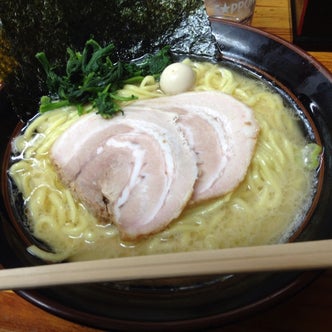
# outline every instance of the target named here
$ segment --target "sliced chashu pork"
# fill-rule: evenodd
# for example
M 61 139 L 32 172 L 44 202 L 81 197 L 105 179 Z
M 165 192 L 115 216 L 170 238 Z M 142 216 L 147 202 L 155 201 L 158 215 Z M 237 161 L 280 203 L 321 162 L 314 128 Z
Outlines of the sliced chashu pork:
M 120 115 L 111 120 L 106 120 L 95 114 L 84 116 L 63 134 L 52 147 L 51 156 L 55 165 L 63 179 L 72 189 L 78 198 L 84 202 L 99 218 L 116 223 L 123 239 L 134 239 L 144 235 L 154 233 L 164 228 L 181 213 L 192 195 L 194 184 L 198 175 L 196 156 L 175 124 L 178 115 L 160 111 L 151 112 L 142 110 L 138 112 L 126 110 L 124 116 Z M 83 142 L 77 143 L 81 135 L 86 129 L 94 133 L 87 139 L 83 138 Z M 75 148 L 71 149 L 69 142 L 74 142 Z M 64 155 L 68 151 L 69 157 Z
M 244 178 L 251 160 L 254 151 L 259 128 L 251 109 L 231 96 L 218 91 L 206 91 L 202 92 L 189 92 L 173 96 L 139 101 L 133 104 L 131 108 L 149 107 L 153 110 L 158 109 L 179 114 L 178 123 L 182 125 L 185 134 L 190 142 L 198 157 L 199 177 L 196 182 L 192 202 L 198 202 L 223 195 L 235 189 Z
M 127 132 L 133 129 L 129 124 L 122 121 L 107 121 L 94 113 L 90 113 L 80 117 L 80 119 L 68 128 L 54 143 L 51 150 L 51 156 L 61 175 L 64 183 L 68 184 L 76 178 L 81 171 L 82 167 L 94 157 L 97 152 L 98 147 L 109 138 L 110 134 L 115 135 Z
M 124 108 L 125 115 L 107 121 L 94 113 L 84 116 L 61 136 L 53 146 L 51 155 L 60 175 L 76 194 L 99 218 L 115 222 L 118 226 L 123 238 L 130 239 L 157 232 L 165 227 L 179 215 L 191 197 L 192 202 L 197 202 L 224 194 L 234 189 L 244 178 L 254 150 L 258 129 L 252 110 L 229 96 L 219 92 L 192 92 L 174 96 L 136 102 Z M 199 171 L 197 180 L 197 166 Z

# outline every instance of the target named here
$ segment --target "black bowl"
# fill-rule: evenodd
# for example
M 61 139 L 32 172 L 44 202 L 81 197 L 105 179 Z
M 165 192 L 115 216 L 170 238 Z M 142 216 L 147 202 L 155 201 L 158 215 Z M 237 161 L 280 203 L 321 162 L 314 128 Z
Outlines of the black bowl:
M 320 272 L 294 272 L 248 274 L 244 275 L 214 276 L 199 278 L 158 280 L 149 282 L 124 282 L 63 286 L 17 291 L 22 297 L 52 313 L 73 321 L 107 330 L 129 330 L 134 329 L 138 331 L 159 330 L 199 330 L 219 326 L 238 319 L 277 302 L 298 291 L 310 282 Z M 332 233 L 330 218 L 332 214 L 331 198 L 332 192 L 332 108 L 332 76 L 325 68 L 302 50 L 276 37 L 251 27 L 211 20 L 212 26 L 222 54 L 222 60 L 226 65 L 238 68 L 265 81 L 274 89 L 280 92 L 288 102 L 292 103 L 310 123 L 313 134 L 324 147 L 324 157 L 318 196 L 308 221 L 296 235 L 295 241 L 316 240 L 330 238 Z M 27 253 L 26 249 L 25 234 L 15 224 L 8 200 L 4 195 L 1 201 L 1 217 L 3 232 L 1 232 L 1 261 L 6 268 L 42 263 Z M 4 95 L 0 95 L 0 113 L 3 120 L 0 133 L 1 142 L 0 150 L 4 172 L 8 158 L 5 151 L 17 123 L 17 119 L 6 100 Z M 6 191 L 4 180 L 2 193 Z

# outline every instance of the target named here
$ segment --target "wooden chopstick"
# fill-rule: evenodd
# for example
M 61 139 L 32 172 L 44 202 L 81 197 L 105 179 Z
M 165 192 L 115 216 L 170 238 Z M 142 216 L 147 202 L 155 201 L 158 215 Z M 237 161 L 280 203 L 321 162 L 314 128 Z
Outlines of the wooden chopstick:
M 38 266 L 17 268 L 0 270 L 0 289 L 23 289 L 59 285 L 101 282 L 125 280 L 162 278 L 235 273 L 249 273 L 275 271 L 295 270 L 324 269 L 332 267 L 332 240 L 315 241 L 248 247 L 191 252 L 155 255 L 97 260 L 90 261 L 54 264 Z

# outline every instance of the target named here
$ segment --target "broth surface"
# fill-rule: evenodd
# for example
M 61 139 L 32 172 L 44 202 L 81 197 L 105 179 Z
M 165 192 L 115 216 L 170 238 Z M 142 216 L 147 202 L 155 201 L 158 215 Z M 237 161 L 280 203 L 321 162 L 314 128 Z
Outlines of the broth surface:
M 180 217 L 174 221 L 163 231 L 139 241 L 127 242 L 121 241 L 116 227 L 111 224 L 101 226 L 92 214 L 79 202 L 74 199 L 69 189 L 64 187 L 57 175 L 49 158 L 49 150 L 56 138 L 79 118 L 75 108 L 64 108 L 42 114 L 31 121 L 20 136 L 13 141 L 14 162 L 10 169 L 10 175 L 23 196 L 30 229 L 33 235 L 50 246 L 55 253 L 48 253 L 35 246 L 28 248 L 32 253 L 44 259 L 52 261 L 71 260 L 81 260 L 185 251 L 236 247 L 275 243 L 287 241 L 303 220 L 310 206 L 315 192 L 316 172 L 305 167 L 304 151 L 309 142 L 303 130 L 302 121 L 285 103 L 280 95 L 269 88 L 265 82 L 245 76 L 238 72 L 215 64 L 204 62 L 195 62 L 188 59 L 184 61 L 192 67 L 196 73 L 195 91 L 212 90 L 219 90 L 231 95 L 253 109 L 260 129 L 255 153 L 245 179 L 234 191 L 226 195 L 199 205 L 187 207 Z M 136 95 L 141 99 L 163 97 L 157 81 L 148 75 L 140 86 L 128 85 L 119 92 L 125 96 Z

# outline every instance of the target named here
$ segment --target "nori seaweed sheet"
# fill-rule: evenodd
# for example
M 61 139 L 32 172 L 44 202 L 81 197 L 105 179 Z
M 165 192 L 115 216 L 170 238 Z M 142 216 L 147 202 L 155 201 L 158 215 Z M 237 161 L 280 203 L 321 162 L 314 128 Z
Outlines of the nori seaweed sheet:
M 117 48 L 117 58 L 124 60 L 135 59 L 145 54 L 154 52 L 165 45 L 170 45 L 173 53 L 179 55 L 213 57 L 217 54 L 216 46 L 204 5 L 203 0 L 96 0 L 92 1 L 72 0 L 38 0 L 26 1 L 0 0 L 0 16 L 3 26 L 4 37 L 11 43 L 11 54 L 19 64 L 11 75 L 6 79 L 5 90 L 13 104 L 15 111 L 24 121 L 37 112 L 39 101 L 42 95 L 47 94 L 44 74 L 35 56 L 36 52 L 44 51 L 52 63 L 63 64 L 67 57 L 66 48 L 70 47 L 81 51 L 86 41 L 92 37 L 103 46 L 113 41 Z

